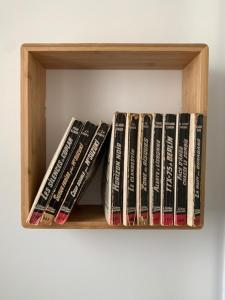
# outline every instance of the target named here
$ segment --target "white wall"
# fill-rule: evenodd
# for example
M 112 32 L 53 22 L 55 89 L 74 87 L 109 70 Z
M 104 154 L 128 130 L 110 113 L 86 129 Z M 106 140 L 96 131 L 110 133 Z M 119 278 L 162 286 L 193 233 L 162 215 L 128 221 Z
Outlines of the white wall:
M 0 0 L 0 81 L 1 103 L 0 134 L 1 139 L 0 178 L 0 243 L 0 300 L 53 299 L 76 299 L 80 300 L 93 299 L 108 299 L 199 300 L 218 300 L 223 298 L 225 188 L 224 176 L 225 160 L 225 140 L 224 136 L 225 122 L 224 114 L 225 110 L 225 2 L 221 0 L 173 0 L 169 1 L 157 0 L 124 0 L 96 1 L 80 0 L 50 1 Z M 204 229 L 199 231 L 150 231 L 58 230 L 24 230 L 20 224 L 20 56 L 20 45 L 25 42 L 201 42 L 208 43 L 210 50 L 209 96 L 208 143 L 206 193 L 206 217 Z M 160 100 L 157 109 L 162 112 L 165 107 L 162 101 L 168 94 L 174 109 L 178 109 L 180 75 L 175 72 L 169 75 L 165 72 L 158 74 L 149 72 L 145 74 L 121 72 L 122 82 L 116 81 L 115 73 L 110 72 L 101 80 L 102 73 L 95 72 L 91 75 L 100 88 L 92 99 L 108 97 L 107 99 L 118 99 L 124 92 L 127 106 L 128 96 L 135 100 L 140 90 L 140 86 L 134 88 L 134 81 L 140 83 L 142 78 L 149 79 L 150 88 L 144 83 L 144 91 L 150 95 L 154 94 Z M 82 84 L 90 77 L 90 73 L 77 74 L 76 71 L 57 73 L 51 70 L 48 74 L 48 112 L 49 116 L 47 149 L 49 157 L 69 117 L 74 83 L 79 76 Z M 55 134 L 51 134 L 53 126 L 56 120 L 49 110 L 54 100 L 54 93 L 58 90 L 65 99 L 69 106 L 60 114 L 61 118 Z M 110 84 L 107 80 L 113 78 L 115 85 L 109 85 L 107 91 L 102 91 L 103 84 Z M 79 96 L 89 97 L 88 91 L 82 94 L 79 88 Z M 108 117 L 112 106 L 103 110 Z M 155 110 L 156 102 L 146 103 Z M 90 118 L 97 118 L 97 115 L 90 114 Z M 54 82 L 58 82 L 61 86 L 56 85 L 54 91 Z M 60 100 L 59 94 L 56 100 L 58 104 Z M 82 109 L 79 114 L 84 114 Z

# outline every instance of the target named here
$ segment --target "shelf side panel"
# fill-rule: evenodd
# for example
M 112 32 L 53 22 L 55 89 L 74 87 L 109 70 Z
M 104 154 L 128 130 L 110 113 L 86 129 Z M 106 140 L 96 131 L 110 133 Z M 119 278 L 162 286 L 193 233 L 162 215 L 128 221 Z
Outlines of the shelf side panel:
M 183 69 L 182 92 L 182 110 L 186 112 L 198 112 L 207 115 L 207 108 L 208 86 L 208 47 L 206 46 L 190 63 L 186 65 L 187 66 Z
M 46 153 L 46 136 L 45 132 L 46 128 L 45 119 L 45 96 L 46 72 L 42 65 L 36 60 L 33 57 L 26 48 L 22 48 L 21 51 L 21 196 L 22 200 L 21 213 L 22 224 L 24 225 L 36 193 L 46 168 L 46 159 L 45 161 Z
M 182 90 L 182 112 L 188 112 L 203 113 L 204 116 L 203 137 L 201 169 L 201 226 L 205 225 L 204 224 L 204 217 L 205 195 L 205 182 L 206 160 L 206 147 L 207 125 L 208 96 L 208 48 L 209 47 L 205 46 L 198 56 L 197 56 L 185 67 L 183 71 Z

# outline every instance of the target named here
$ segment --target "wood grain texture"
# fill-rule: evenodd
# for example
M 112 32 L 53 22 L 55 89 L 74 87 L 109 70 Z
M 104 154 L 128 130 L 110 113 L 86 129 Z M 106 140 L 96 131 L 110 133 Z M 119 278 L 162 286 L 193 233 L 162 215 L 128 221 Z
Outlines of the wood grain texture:
M 182 111 L 187 112 L 203 112 L 206 120 L 207 116 L 208 67 L 208 47 L 204 44 L 24 44 L 21 48 L 21 199 L 22 225 L 27 228 L 58 228 L 63 229 L 67 228 L 106 229 L 197 229 L 186 226 L 176 227 L 149 226 L 145 227 L 116 227 L 108 226 L 105 220 L 103 208 L 98 206 L 84 206 L 79 209 L 76 214 L 72 215 L 69 220 L 65 225 L 41 226 L 36 227 L 25 223 L 32 202 L 38 189 L 45 171 L 46 132 L 45 134 L 45 92 L 46 68 L 63 69 L 67 68 L 70 69 L 182 69 L 183 76 L 182 91 Z M 201 184 L 203 204 L 202 207 L 202 219 L 201 226 L 203 225 L 204 217 L 205 179 L 206 146 L 206 121 L 203 142 L 202 171 L 202 180 Z
M 197 56 L 185 67 L 183 71 L 182 90 L 182 111 L 186 112 L 190 112 L 203 113 L 204 117 L 204 121 L 203 132 L 202 158 L 201 167 L 202 165 L 201 174 L 201 224 L 203 227 L 204 221 L 205 196 L 206 156 L 206 148 L 207 126 L 208 97 L 208 59 L 209 53 L 208 46 L 205 46 Z
M 208 48 L 209 47 L 205 46 L 200 53 L 196 56 L 194 58 L 183 70 L 182 87 L 182 110 L 188 112 L 196 112 L 203 113 L 205 116 L 207 113 L 207 107 L 208 85 Z
M 204 46 L 204 44 L 185 45 L 186 44 L 67 44 L 44 44 L 24 44 L 23 47 L 30 51 L 33 55 L 45 68 L 52 69 L 183 69 L 194 57 L 200 53 Z
M 30 208 L 40 184 L 45 171 L 45 164 L 46 160 L 45 153 L 46 149 L 45 118 L 45 75 L 46 71 L 38 61 L 33 58 L 32 54 L 22 48 L 21 55 L 21 182 L 22 224 L 24 224 Z

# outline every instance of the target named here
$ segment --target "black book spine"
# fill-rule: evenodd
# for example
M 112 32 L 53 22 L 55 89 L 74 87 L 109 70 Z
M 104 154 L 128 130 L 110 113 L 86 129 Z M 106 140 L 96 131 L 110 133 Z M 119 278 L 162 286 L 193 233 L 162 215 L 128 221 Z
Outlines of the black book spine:
M 143 128 L 141 144 L 141 183 L 140 204 L 140 223 L 144 225 L 149 223 L 149 199 L 150 187 L 149 183 L 150 179 L 150 166 L 151 162 L 150 157 L 151 153 L 152 125 L 152 115 L 146 114 L 143 118 Z
M 195 166 L 194 187 L 194 225 L 198 227 L 201 223 L 201 169 L 202 153 L 202 149 L 203 129 L 203 115 L 199 114 L 196 118 L 197 118 L 196 125 L 196 130 L 195 151 Z
M 136 224 L 137 216 L 136 204 L 137 184 L 137 176 L 136 178 L 137 170 L 137 141 L 138 131 L 139 115 L 137 114 L 131 114 L 129 122 L 128 137 L 128 162 L 127 167 L 128 165 L 127 187 L 127 224 L 128 226 Z
M 61 177 L 55 189 L 43 215 L 42 222 L 49 225 L 52 223 L 54 216 L 59 208 L 67 192 L 67 190 L 75 176 L 78 169 L 93 137 L 97 128 L 97 126 L 91 122 L 87 121 L 84 126 L 77 141 L 72 150 L 72 154 L 66 164 L 65 168 Z
M 164 147 L 163 156 L 164 154 L 163 162 L 164 166 L 163 167 L 163 190 L 162 221 L 162 225 L 166 225 L 170 226 L 174 224 L 174 206 L 175 184 L 175 164 L 176 142 L 176 131 L 177 115 L 173 114 L 165 114 L 164 133 Z
M 83 124 L 79 120 L 74 120 L 70 129 L 58 153 L 57 154 L 58 148 L 52 160 L 40 187 L 31 210 L 30 214 L 29 214 L 27 222 L 34 225 L 38 225 L 39 222 L 48 203 L 51 198 L 55 188 L 57 185 L 62 175 L 62 172 L 65 167 L 66 162 L 73 152 L 71 150 L 76 142 Z
M 153 157 L 152 183 L 152 204 L 151 221 L 150 219 L 151 225 L 160 225 L 161 215 L 160 210 L 161 212 L 161 190 L 162 186 L 161 182 L 162 170 L 162 146 L 163 124 L 163 115 L 161 114 L 155 114 L 154 125 Z
M 189 142 L 190 118 L 190 114 L 186 113 L 179 114 L 178 133 L 178 141 L 177 158 L 176 191 L 176 198 L 175 225 L 187 225 L 187 208 L 188 186 L 188 164 Z
M 121 113 L 117 112 L 115 117 L 115 121 L 114 144 L 113 154 L 112 161 L 113 159 L 112 170 L 112 178 L 111 199 L 111 203 L 112 208 L 111 217 L 111 223 L 114 225 L 122 225 L 123 211 L 123 186 L 124 164 L 124 155 L 125 137 L 126 117 L 126 113 Z
M 67 220 L 71 212 L 73 207 L 77 201 L 80 194 L 82 190 L 87 182 L 88 176 L 91 172 L 93 170 L 94 164 L 101 148 L 103 144 L 110 129 L 110 125 L 105 123 L 101 123 L 96 132 L 90 144 L 85 156 L 76 176 L 73 181 L 60 208 L 55 218 L 55 222 L 59 224 L 64 224 Z

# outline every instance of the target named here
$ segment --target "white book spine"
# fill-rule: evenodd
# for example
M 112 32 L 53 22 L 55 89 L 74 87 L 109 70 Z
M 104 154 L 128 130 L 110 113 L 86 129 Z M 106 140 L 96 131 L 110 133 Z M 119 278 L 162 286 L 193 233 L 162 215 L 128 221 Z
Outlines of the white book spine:
M 115 124 L 115 113 L 113 116 L 112 125 L 111 138 L 110 143 L 110 147 L 107 164 L 106 183 L 105 202 L 105 214 L 106 220 L 109 225 L 113 225 L 111 224 L 112 222 L 111 218 L 112 214 L 112 175 L 113 157 L 114 142 Z
M 136 194 L 136 200 L 137 218 L 137 224 L 140 225 L 141 211 L 141 201 L 140 203 L 141 197 L 141 169 L 142 161 L 141 163 L 142 155 L 141 156 L 142 149 L 142 145 L 143 127 L 143 114 L 140 114 L 139 117 L 138 132 L 137 151 L 137 170 L 136 187 L 137 187 Z
M 127 226 L 127 189 L 128 171 L 128 154 L 129 148 L 128 150 L 129 138 L 129 127 L 130 113 L 128 113 L 126 119 L 125 137 L 124 152 L 124 169 L 123 188 L 123 225 Z
M 152 212 L 153 206 L 153 156 L 154 140 L 154 136 L 155 118 L 155 114 L 156 113 L 152 114 L 152 122 L 151 145 L 150 158 L 149 158 L 151 163 L 150 165 L 149 186 L 149 220 L 150 225 L 153 225 L 153 216 Z

